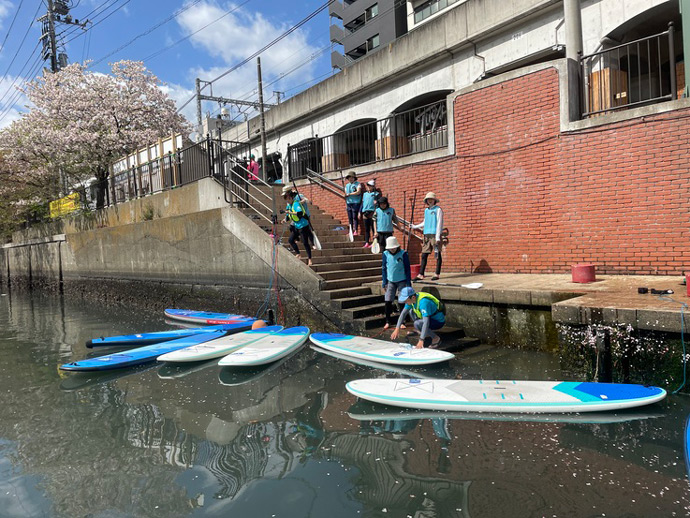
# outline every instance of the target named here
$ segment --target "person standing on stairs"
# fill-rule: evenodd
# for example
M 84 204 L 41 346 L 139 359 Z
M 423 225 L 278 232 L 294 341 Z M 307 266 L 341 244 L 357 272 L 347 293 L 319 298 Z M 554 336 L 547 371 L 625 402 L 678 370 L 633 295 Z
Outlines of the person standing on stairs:
M 356 172 L 352 171 L 346 177 L 349 183 L 345 185 L 345 194 L 348 218 L 349 224 L 352 229 L 354 236 L 359 235 L 358 229 L 359 219 L 359 214 L 361 209 L 362 199 L 362 186 L 357 180 Z
M 260 171 L 259 165 L 255 160 L 255 155 L 251 153 L 249 163 L 247 168 L 249 172 L 248 175 L 248 181 L 259 181 L 259 169 Z
M 361 209 L 363 218 L 365 242 L 362 248 L 371 248 L 371 238 L 373 234 L 374 224 L 373 216 L 376 208 L 376 204 L 380 194 L 375 185 L 375 180 L 369 180 L 366 185 L 366 192 L 363 193 L 362 198 L 362 205 Z
M 382 250 L 385 248 L 387 238 L 393 235 L 394 228 L 393 226 L 397 221 L 397 216 L 395 211 L 389 204 L 387 197 L 382 196 L 378 200 L 378 206 L 374 212 L 373 218 L 374 222 L 374 238 L 377 239 Z
M 418 293 L 411 287 L 406 287 L 401 290 L 398 300 L 399 304 L 406 304 L 401 312 L 395 329 L 391 335 L 391 340 L 396 340 L 405 318 L 410 313 L 413 317 L 415 330 L 408 333 L 408 336 L 414 333 L 419 333 L 420 337 L 415 348 L 429 347 L 434 348 L 438 346 L 440 342 L 440 337 L 434 331 L 441 329 L 445 324 L 445 307 L 444 303 L 430 293 L 422 292 Z
M 386 248 L 382 256 L 382 284 L 385 291 L 385 314 L 386 322 L 383 329 L 387 329 L 394 324 L 391 317 L 392 313 L 393 304 L 399 291 L 401 291 L 406 287 L 411 287 L 411 274 L 409 257 L 406 251 L 401 249 L 400 245 L 396 237 L 388 237 L 386 241 Z
M 435 273 L 430 280 L 438 280 L 440 276 L 442 263 L 442 244 L 441 235 L 443 228 L 443 212 L 440 206 L 438 205 L 439 201 L 435 193 L 430 192 L 425 195 L 424 201 L 427 205 L 424 214 L 424 219 L 419 225 L 412 225 L 412 229 L 423 229 L 424 236 L 421 253 L 421 261 L 419 274 L 415 279 L 423 281 L 428 257 L 434 251 L 436 259 L 436 268 Z
M 287 215 L 294 226 L 295 230 L 288 241 L 298 257 L 300 252 L 296 240 L 296 234 L 299 234 L 306 251 L 308 259 L 307 266 L 312 266 L 312 250 L 314 239 L 309 222 L 309 212 L 307 199 L 298 194 L 291 188 L 287 186 L 283 188 L 284 196 L 288 203 L 286 211 Z

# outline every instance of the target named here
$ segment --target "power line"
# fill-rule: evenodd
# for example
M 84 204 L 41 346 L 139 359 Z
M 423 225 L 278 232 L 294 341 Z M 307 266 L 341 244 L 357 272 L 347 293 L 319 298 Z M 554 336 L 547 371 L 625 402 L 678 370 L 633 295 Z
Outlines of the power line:
M 0 79 L 0 84 L 6 78 L 8 73 L 19 53 L 24 43 L 29 32 L 33 25 L 33 21 L 37 16 L 43 2 L 39 2 L 35 13 L 31 20 L 31 21 L 20 43 L 18 48 L 3 75 Z
M 9 36 L 11 32 L 15 22 L 23 4 L 23 0 L 21 0 L 21 1 L 13 18 L 9 28 L 3 41 L 0 45 L 0 52 L 2 51 Z
M 90 64 L 89 66 L 95 66 L 104 60 L 127 47 L 140 38 L 149 34 L 163 25 L 174 19 L 178 16 L 192 7 L 198 4 L 202 0 L 193 0 L 192 2 L 179 9 L 163 20 L 152 26 L 120 46 L 106 55 Z
M 17 88 L 12 96 L 8 99 L 7 104 L 0 115 L 0 123 L 10 113 L 21 96 L 22 92 Z M 35 60 L 31 70 L 27 75 L 31 77 L 35 75 L 41 67 L 42 61 L 43 61 L 40 55 Z M 0 100 L 0 104 L 2 104 L 2 100 Z

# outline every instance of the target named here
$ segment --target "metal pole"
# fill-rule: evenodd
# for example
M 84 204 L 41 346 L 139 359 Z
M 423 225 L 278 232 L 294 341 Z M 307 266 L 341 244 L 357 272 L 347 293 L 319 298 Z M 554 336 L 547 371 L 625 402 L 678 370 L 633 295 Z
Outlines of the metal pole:
M 200 142 L 202 138 L 202 117 L 201 92 L 201 80 L 198 78 L 196 78 L 196 94 L 197 98 L 196 102 L 197 106 L 197 142 Z
M 578 57 L 578 52 L 583 52 L 582 24 L 581 17 L 580 0 L 563 0 L 566 37 L 566 57 L 577 61 Z
M 53 0 L 47 0 L 48 9 L 49 35 L 50 39 L 51 55 L 51 71 L 54 73 L 58 71 L 57 53 L 57 49 L 55 31 L 53 8 Z
M 675 57 L 674 34 L 674 26 L 673 22 L 669 22 L 668 26 L 669 38 L 669 57 L 671 92 L 671 99 L 674 100 L 678 97 L 677 92 L 676 64 Z M 660 91 L 660 96 L 664 93 Z
M 261 172 L 264 182 L 268 183 L 267 170 L 267 159 L 266 136 L 264 110 L 263 91 L 261 67 L 260 57 L 257 57 L 258 94 L 259 99 L 260 121 L 260 133 L 261 141 L 262 163 Z M 272 219 L 274 226 L 277 222 L 277 215 L 275 193 L 275 189 L 271 186 L 272 212 Z

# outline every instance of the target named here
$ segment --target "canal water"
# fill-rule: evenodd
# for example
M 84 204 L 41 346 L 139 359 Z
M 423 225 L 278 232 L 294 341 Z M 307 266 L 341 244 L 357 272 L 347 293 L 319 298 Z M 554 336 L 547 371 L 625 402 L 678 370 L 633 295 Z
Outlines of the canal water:
M 329 357 L 307 347 L 284 361 L 266 368 L 238 372 L 219 368 L 213 361 L 186 369 L 157 365 L 96 375 L 61 374 L 57 366 L 90 355 L 83 342 L 94 337 L 170 328 L 159 314 L 68 301 L 41 294 L 3 293 L 0 297 L 0 517 L 290 517 L 510 518 L 531 517 L 669 517 L 690 515 L 690 498 L 684 438 L 690 403 L 688 396 L 670 395 L 665 402 L 635 411 L 550 418 L 405 413 L 356 401 L 343 387 L 349 379 L 379 376 L 405 376 Z M 416 371 L 421 376 L 464 378 L 557 379 L 564 376 L 555 355 L 480 346 L 461 353 L 447 366 Z

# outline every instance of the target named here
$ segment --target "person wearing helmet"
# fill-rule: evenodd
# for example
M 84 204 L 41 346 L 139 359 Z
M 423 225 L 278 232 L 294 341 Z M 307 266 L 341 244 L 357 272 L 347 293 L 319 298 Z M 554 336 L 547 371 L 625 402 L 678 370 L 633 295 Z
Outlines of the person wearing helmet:
M 382 285 L 385 290 L 385 312 L 386 322 L 383 329 L 388 329 L 393 323 L 391 316 L 394 301 L 399 291 L 407 287 L 411 286 L 411 277 L 409 256 L 406 251 L 401 249 L 400 245 L 396 237 L 388 237 L 386 241 L 386 248 L 382 256 Z
M 422 292 L 416 293 L 414 289 L 410 287 L 406 287 L 402 289 L 398 298 L 398 302 L 405 305 L 399 316 L 395 329 L 391 335 L 391 340 L 397 340 L 401 326 L 408 314 L 412 314 L 414 321 L 414 327 L 420 336 L 419 340 L 416 345 L 416 348 L 422 348 L 425 346 L 433 348 L 437 347 L 440 342 L 440 337 L 434 331 L 442 328 L 445 324 L 445 305 L 437 298 L 429 293 Z
M 259 181 L 259 164 L 255 160 L 255 155 L 251 153 L 249 163 L 247 168 L 248 170 L 248 179 L 251 181 Z
M 397 221 L 397 216 L 395 210 L 389 205 L 388 198 L 383 196 L 378 199 L 378 207 L 375 209 L 373 217 L 374 223 L 374 238 L 377 239 L 382 250 L 385 248 L 387 238 L 393 235 L 394 225 Z
M 373 217 L 376 207 L 376 203 L 381 192 L 376 189 L 375 180 L 369 180 L 366 185 L 366 190 L 362 196 L 362 204 L 361 209 L 363 218 L 365 242 L 362 248 L 371 248 L 371 243 L 370 239 L 373 233 L 374 223 Z
M 443 228 L 443 212 L 440 206 L 438 205 L 439 201 L 434 192 L 428 192 L 424 199 L 427 206 L 424 213 L 424 220 L 419 224 L 411 226 L 415 229 L 423 229 L 424 238 L 421 253 L 421 261 L 419 274 L 417 277 L 418 281 L 424 279 L 424 275 L 429 255 L 434 251 L 436 259 L 436 270 L 434 276 L 430 280 L 438 280 L 440 276 L 442 261 L 441 249 L 442 245 L 441 235 Z

